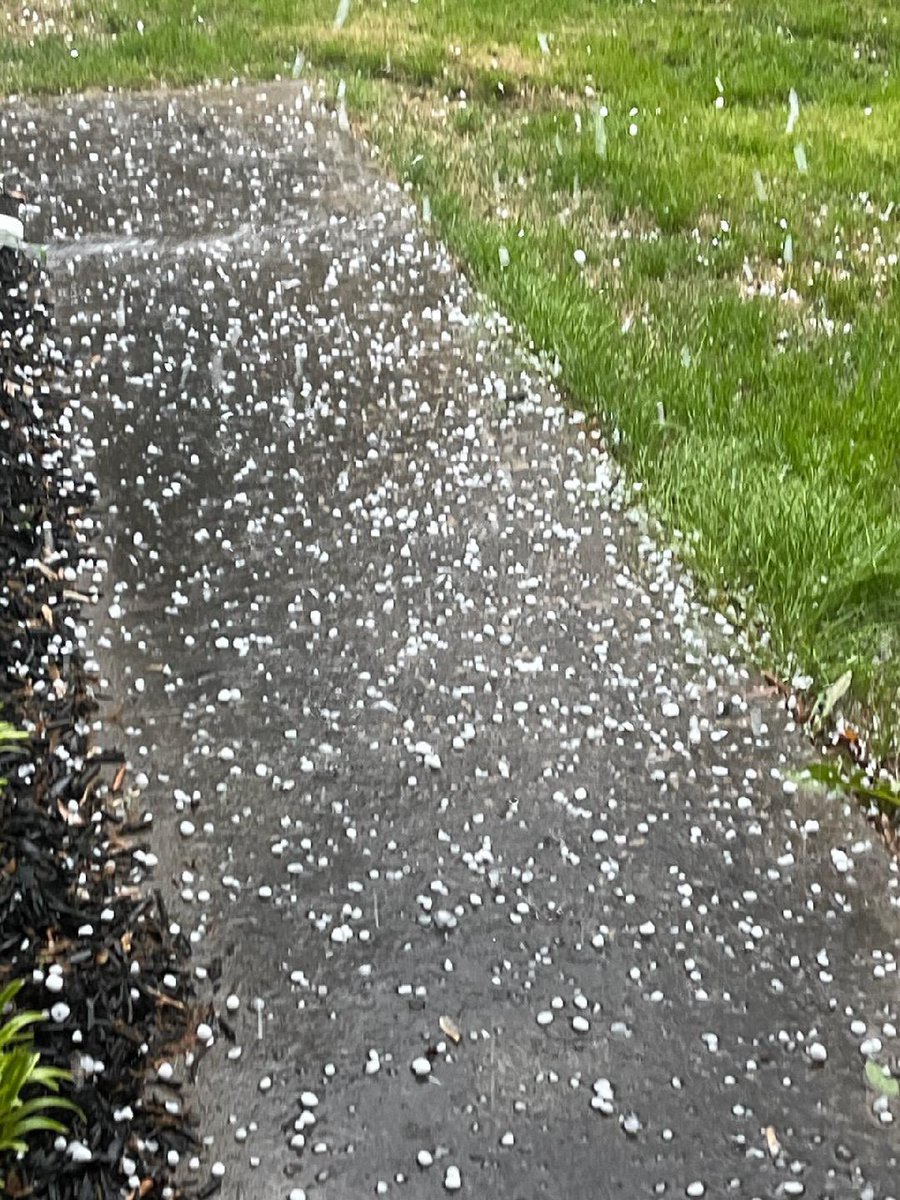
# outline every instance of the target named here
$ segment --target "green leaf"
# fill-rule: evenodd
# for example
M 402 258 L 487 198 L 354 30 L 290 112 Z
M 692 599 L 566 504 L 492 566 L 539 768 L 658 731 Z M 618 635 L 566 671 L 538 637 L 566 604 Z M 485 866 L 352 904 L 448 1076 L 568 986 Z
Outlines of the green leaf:
M 41 1054 L 33 1049 L 31 1026 L 45 1019 L 45 1014 L 33 1010 L 13 1014 L 0 1028 L 0 1151 L 27 1152 L 27 1134 L 45 1131 L 66 1134 L 65 1124 L 47 1114 L 49 1110 L 70 1112 L 83 1119 L 83 1113 L 72 1101 L 57 1094 L 61 1083 L 71 1081 L 70 1072 L 51 1065 L 40 1065 Z M 0 993 L 0 1013 L 12 1002 L 23 984 L 21 980 L 13 980 Z M 40 1093 L 23 1099 L 22 1092 L 29 1088 L 40 1089 Z
M 20 729 L 6 721 L 0 721 L 0 740 L 26 740 L 31 736 L 28 732 Z
M 39 1061 L 40 1055 L 21 1047 L 6 1054 L 0 1062 L 0 1076 L 3 1093 L 13 1098 L 13 1105 L 18 1104 L 19 1095 Z
M 71 1082 L 71 1074 L 67 1071 L 58 1068 L 47 1066 L 38 1066 L 33 1071 L 29 1079 L 29 1083 L 45 1087 L 50 1091 L 55 1093 L 58 1089 L 60 1082 Z
M 892 781 L 873 781 L 868 779 L 862 770 L 854 768 L 848 772 L 838 760 L 832 759 L 813 764 L 807 769 L 810 777 L 826 786 L 855 794 L 864 799 L 883 805 L 900 806 L 900 783 Z
M 866 1064 L 865 1071 L 866 1077 L 870 1085 L 876 1090 L 887 1097 L 894 1098 L 900 1097 L 900 1080 L 891 1076 L 886 1070 L 873 1060 L 869 1059 Z
M 822 732 L 826 721 L 836 706 L 848 691 L 851 685 L 853 676 L 852 670 L 847 670 L 843 675 L 826 689 L 817 699 L 811 711 L 807 724 L 812 735 L 816 736 Z
M 0 1048 L 17 1044 L 23 1040 L 23 1032 L 29 1025 L 41 1022 L 44 1018 L 43 1013 L 31 1011 L 17 1014 L 9 1019 L 0 1029 Z
M 0 721 L 0 751 L 8 749 L 10 744 L 29 740 L 30 734 L 26 731 L 17 728 L 9 723 L 4 721 Z
M 10 981 L 0 993 L 0 1014 L 6 1009 L 7 1005 L 11 1004 L 15 997 L 21 989 L 24 984 L 24 980 L 20 979 L 15 979 Z
M 37 1112 L 49 1109 L 66 1109 L 77 1113 L 81 1111 L 73 1102 L 64 1097 L 53 1095 L 33 1097 L 23 1102 L 20 1107 L 16 1109 L 16 1113 L 30 1116 Z
M 33 1132 L 50 1131 L 57 1133 L 66 1133 L 66 1128 L 61 1122 L 49 1117 L 35 1115 L 16 1121 L 11 1136 L 20 1142 L 26 1134 Z

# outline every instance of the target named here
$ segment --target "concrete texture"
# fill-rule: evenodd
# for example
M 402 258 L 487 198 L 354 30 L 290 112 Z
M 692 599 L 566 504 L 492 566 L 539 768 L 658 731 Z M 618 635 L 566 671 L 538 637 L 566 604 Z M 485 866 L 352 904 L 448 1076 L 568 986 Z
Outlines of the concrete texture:
M 402 192 L 382 180 L 365 151 L 297 85 L 189 95 L 84 98 L 4 114 L 2 150 L 38 188 L 52 274 L 83 382 L 77 422 L 101 490 L 97 570 L 107 593 L 87 638 L 111 684 L 143 803 L 153 810 L 157 871 L 220 1015 L 186 1098 L 210 1142 L 184 1175 L 219 1178 L 227 1198 L 438 1196 L 446 1189 L 504 1200 L 644 1196 L 897 1198 L 899 1110 L 865 1086 L 864 1062 L 898 1063 L 898 873 L 863 820 L 847 803 L 795 783 L 804 745 L 722 629 L 693 606 L 685 573 L 648 538 L 597 432 L 566 412 L 546 373 L 521 355 L 501 319 L 485 311 Z

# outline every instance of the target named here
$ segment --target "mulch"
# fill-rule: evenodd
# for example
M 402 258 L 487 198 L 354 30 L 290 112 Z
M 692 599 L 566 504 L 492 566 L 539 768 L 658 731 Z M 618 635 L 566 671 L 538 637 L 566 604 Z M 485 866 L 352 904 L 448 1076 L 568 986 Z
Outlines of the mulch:
M 67 407 L 70 401 L 65 358 L 54 342 L 53 310 L 41 262 L 21 247 L 0 244 L 0 720 L 31 732 L 29 741 L 0 754 L 0 906 L 0 986 L 13 977 L 27 980 L 16 1005 L 55 1013 L 35 1034 L 44 1060 L 73 1071 L 69 1095 L 83 1109 L 85 1120 L 73 1119 L 70 1133 L 91 1155 L 52 1135 L 37 1135 L 22 1162 L 5 1155 L 0 1167 L 9 1195 L 68 1200 L 172 1195 L 168 1155 L 190 1153 L 195 1142 L 175 1084 L 160 1087 L 155 1066 L 190 1048 L 198 1019 L 190 987 L 187 942 L 171 931 L 161 896 L 147 883 L 141 859 L 143 821 L 127 805 L 128 778 L 122 754 L 101 744 L 99 681 L 89 673 L 77 632 L 85 602 L 79 564 L 91 555 L 78 530 L 78 519 L 93 503 L 91 488 L 73 471 Z M 16 216 L 21 196 L 0 194 L 0 212 Z M 62 972 L 62 988 L 49 977 Z

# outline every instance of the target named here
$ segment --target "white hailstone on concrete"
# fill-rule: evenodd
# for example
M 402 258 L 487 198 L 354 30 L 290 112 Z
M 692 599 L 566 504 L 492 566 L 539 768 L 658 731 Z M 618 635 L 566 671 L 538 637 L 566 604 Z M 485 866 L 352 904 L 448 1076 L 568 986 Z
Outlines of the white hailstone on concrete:
M 211 1027 L 206 1022 L 202 1022 L 197 1026 L 196 1033 L 198 1040 L 208 1043 L 213 1039 L 213 1032 Z
M 431 1062 L 425 1057 L 421 1056 L 414 1059 L 411 1064 L 411 1069 L 414 1075 L 418 1078 L 424 1078 L 431 1074 Z
M 820 1042 L 817 1041 L 810 1044 L 807 1048 L 807 1053 L 812 1062 L 819 1064 L 823 1064 L 827 1059 L 827 1048 Z
M 289 1194 L 288 1200 L 306 1200 L 306 1194 L 304 1189 L 298 1187 L 292 1189 Z
M 622 1128 L 627 1136 L 634 1137 L 641 1131 L 642 1125 L 640 1120 L 636 1113 L 632 1112 L 628 1112 L 620 1118 Z
M 667 701 L 661 705 L 661 712 L 664 717 L 671 719 L 678 717 L 680 713 L 680 707 L 675 701 Z
M 227 1011 L 234 1012 L 238 1010 L 240 1006 L 240 998 L 235 994 L 231 994 L 227 996 L 225 1003 Z
M 261 1092 L 266 1092 L 271 1089 L 273 1082 L 271 1076 L 265 1076 L 260 1079 L 258 1086 Z
M 705 1184 L 701 1181 L 697 1180 L 688 1184 L 685 1190 L 686 1196 L 693 1198 L 703 1197 L 706 1191 Z
M 507 1131 L 500 1137 L 500 1145 L 507 1148 L 512 1147 L 515 1143 L 515 1139 L 514 1135 L 511 1131 Z
M 432 1154 L 426 1149 L 422 1149 L 418 1151 L 416 1159 L 417 1163 L 421 1168 L 426 1169 L 433 1165 L 434 1159 Z
M 537 1013 L 536 1019 L 538 1026 L 548 1026 L 554 1019 L 552 1011 L 546 1010 L 542 1010 Z
M 587 1018 L 580 1015 L 577 1015 L 573 1017 L 571 1024 L 574 1031 L 580 1033 L 587 1033 L 590 1028 L 590 1023 Z
M 873 1036 L 862 1041 L 859 1048 L 861 1054 L 865 1057 L 871 1057 L 880 1053 L 882 1046 L 882 1042 L 879 1037 Z
M 157 1076 L 161 1081 L 166 1082 L 170 1081 L 174 1075 L 174 1069 L 171 1063 L 165 1061 L 160 1063 L 157 1069 Z
M 837 872 L 843 874 L 848 872 L 852 866 L 852 862 L 844 850 L 838 847 L 833 847 L 830 852 L 832 863 Z
M 186 838 L 192 836 L 195 832 L 195 825 L 189 820 L 185 819 L 180 822 L 179 828 L 180 834 Z
M 211 1173 L 215 1178 L 222 1178 L 225 1174 L 225 1166 L 221 1161 L 217 1161 L 212 1164 Z
M 301 1106 L 305 1109 L 311 1109 L 317 1107 L 319 1103 L 319 1098 L 313 1091 L 304 1091 L 301 1095 L 300 1100 Z
M 444 1186 L 447 1191 L 458 1191 L 462 1185 L 461 1175 L 458 1167 L 452 1164 L 447 1167 L 444 1182 Z
M 596 1080 L 593 1085 L 593 1090 L 596 1095 L 601 1098 L 611 1102 L 615 1096 L 611 1082 L 606 1077 L 601 1077 Z

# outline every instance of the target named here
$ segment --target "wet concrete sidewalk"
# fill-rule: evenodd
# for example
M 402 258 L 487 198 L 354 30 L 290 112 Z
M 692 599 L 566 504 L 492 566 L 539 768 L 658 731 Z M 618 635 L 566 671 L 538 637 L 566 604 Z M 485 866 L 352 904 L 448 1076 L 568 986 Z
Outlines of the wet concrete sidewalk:
M 222 1018 L 187 1096 L 210 1140 L 193 1175 L 217 1177 L 226 1198 L 476 1195 L 483 1197 L 898 1197 L 898 1111 L 865 1087 L 864 1061 L 898 1062 L 898 872 L 856 812 L 792 782 L 804 746 L 714 625 L 691 609 L 682 573 L 642 535 L 602 448 L 469 290 L 402 193 L 379 178 L 365 153 L 293 85 L 187 96 L 89 98 L 6 112 L 0 124 L 3 153 L 43 186 L 31 231 L 47 240 L 60 313 L 85 372 L 80 418 L 103 499 L 97 529 L 106 595 L 87 637 L 115 696 L 143 802 L 154 810 L 156 869 Z

